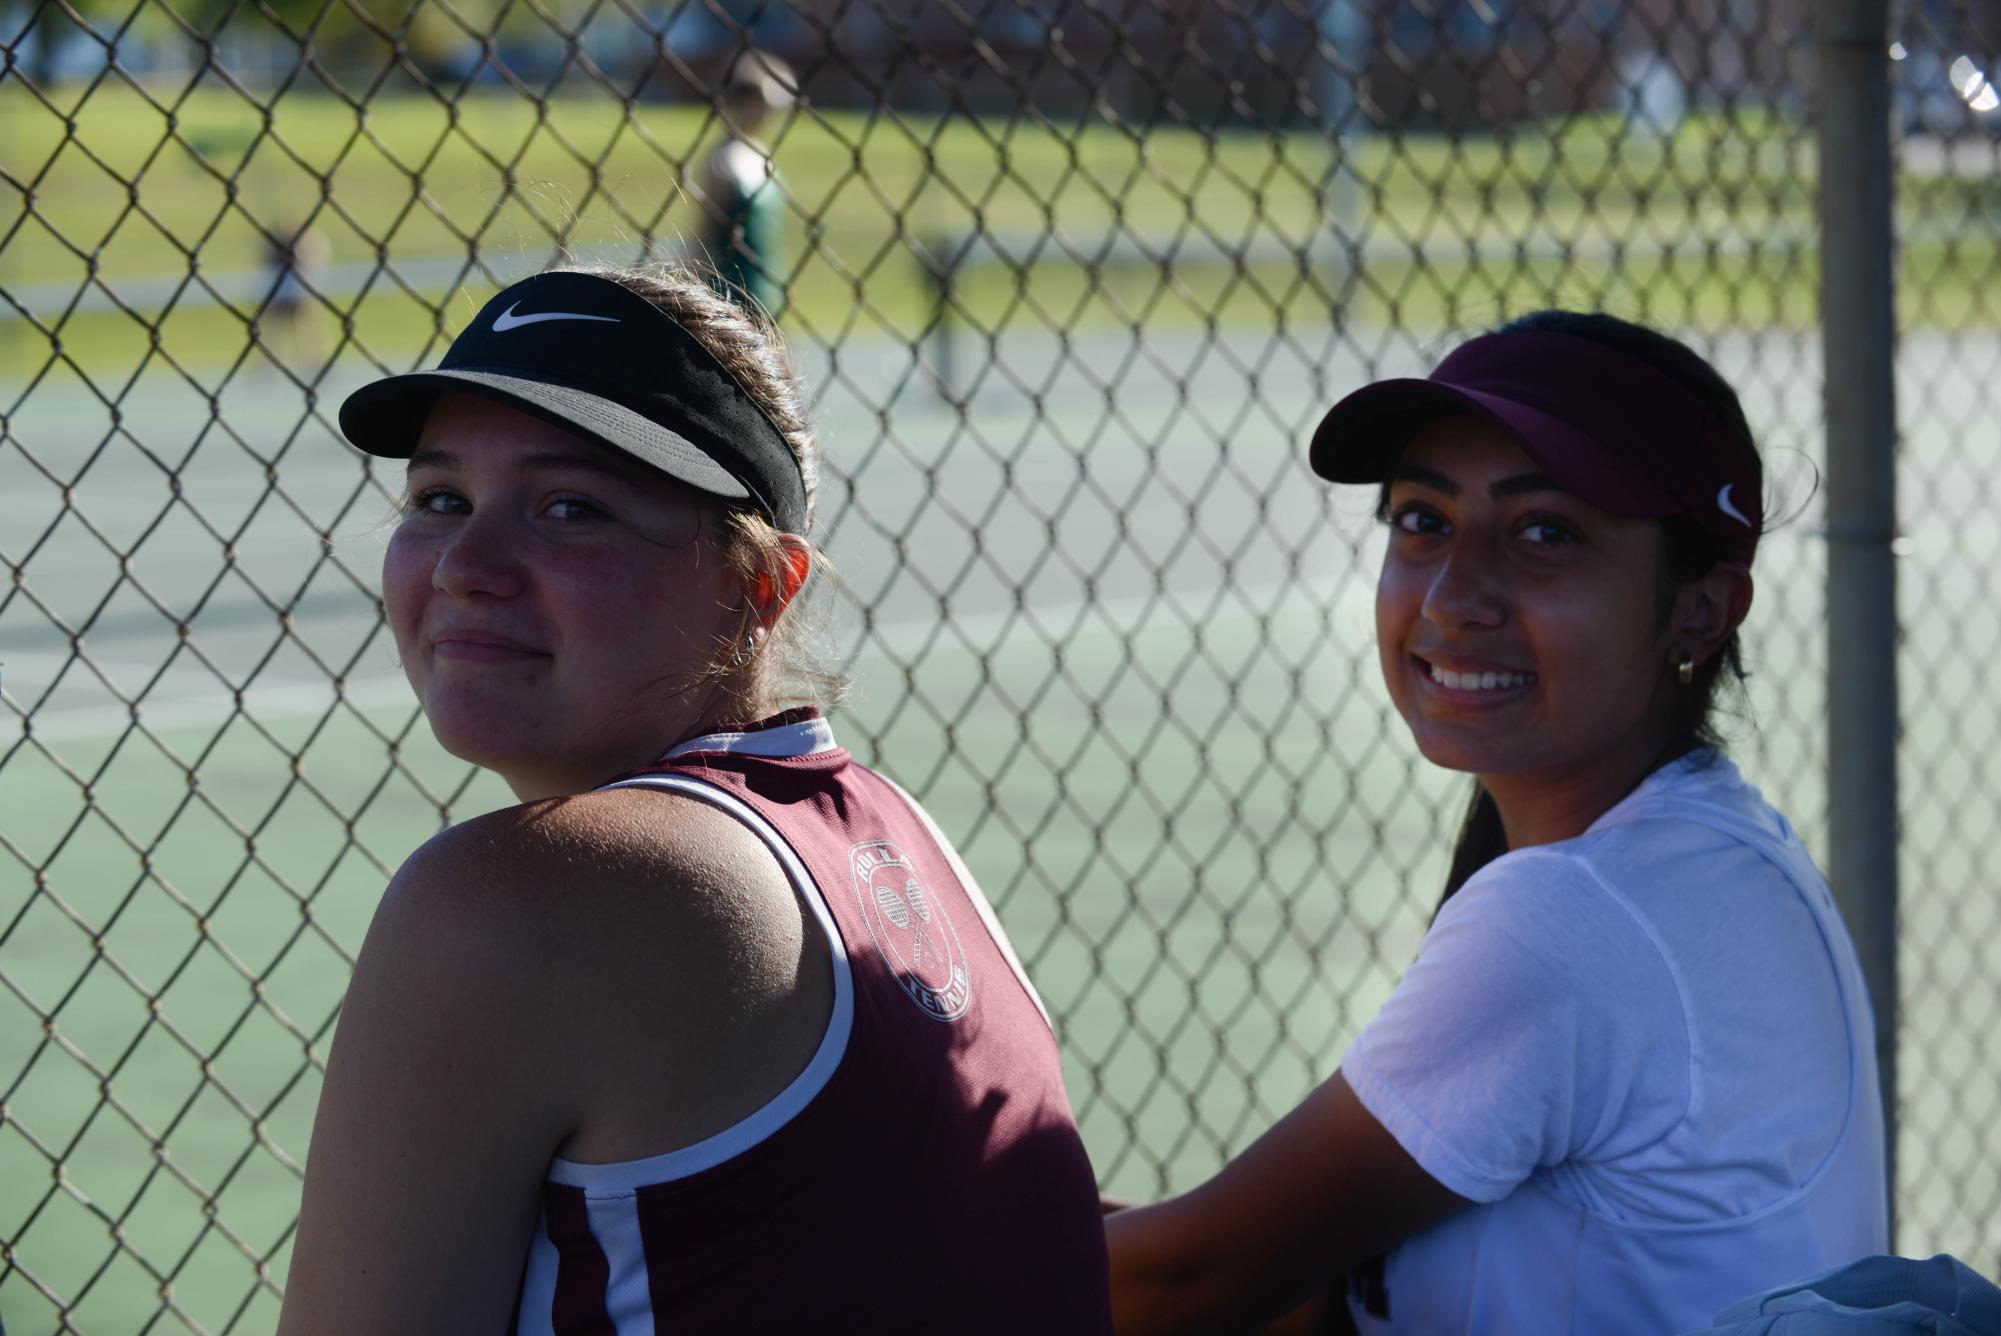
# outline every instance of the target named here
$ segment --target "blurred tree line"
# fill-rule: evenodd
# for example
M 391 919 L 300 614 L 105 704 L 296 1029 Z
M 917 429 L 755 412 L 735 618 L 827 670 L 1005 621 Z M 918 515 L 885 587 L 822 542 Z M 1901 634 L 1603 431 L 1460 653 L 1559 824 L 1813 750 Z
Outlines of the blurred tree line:
M 641 16 L 595 0 L 0 0 L 0 49 L 7 73 L 25 77 L 44 87 L 66 79 L 90 79 L 112 63 L 136 73 L 198 71 L 214 65 L 254 84 L 284 81 L 305 70 L 363 96 L 386 69 L 424 78 L 504 77 L 558 72 L 578 55 L 614 54 L 622 65 L 648 64 L 679 29 L 689 28 L 687 4 Z M 729 7 L 702 8 L 699 28 L 732 28 Z

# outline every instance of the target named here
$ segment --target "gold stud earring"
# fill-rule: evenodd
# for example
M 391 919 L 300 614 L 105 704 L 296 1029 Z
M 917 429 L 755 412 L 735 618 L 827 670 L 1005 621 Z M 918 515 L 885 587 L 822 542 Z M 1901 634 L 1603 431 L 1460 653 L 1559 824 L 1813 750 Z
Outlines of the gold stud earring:
M 1684 687 L 1692 685 L 1695 667 L 1695 662 L 1692 656 L 1684 654 L 1678 663 L 1676 673 L 1678 684 Z

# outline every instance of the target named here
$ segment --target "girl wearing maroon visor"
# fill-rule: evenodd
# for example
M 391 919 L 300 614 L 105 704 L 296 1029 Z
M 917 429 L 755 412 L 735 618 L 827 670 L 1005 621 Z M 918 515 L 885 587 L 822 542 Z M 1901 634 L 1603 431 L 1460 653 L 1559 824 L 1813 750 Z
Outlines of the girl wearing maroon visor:
M 407 496 L 384 563 L 384 605 L 404 670 L 441 745 L 504 778 L 520 804 L 449 828 L 411 855 L 387 889 L 356 962 L 315 1123 L 281 1332 L 310 1333 L 986 1332 L 1108 1333 L 1106 1258 L 1096 1185 L 1068 1106 L 1050 1024 L 969 871 L 918 803 L 840 746 L 800 647 L 798 598 L 822 560 L 809 540 L 818 453 L 803 394 L 773 330 L 691 276 L 670 271 L 541 273 L 495 295 L 434 368 L 366 385 L 341 407 L 342 429 L 362 451 L 407 462 Z
M 1737 631 L 1752 606 L 1752 562 L 1763 521 L 1760 456 L 1734 392 L 1683 343 L 1606 315 L 1543 311 L 1460 346 L 1427 379 L 1378 382 L 1335 404 L 1312 439 L 1311 464 L 1324 478 L 1374 486 L 1389 534 L 1376 600 L 1381 668 L 1395 705 L 1427 759 L 1476 779 L 1441 904 L 1414 964 L 1323 1086 L 1209 1182 L 1183 1196 L 1109 1217 L 1115 1310 L 1121 1333 L 1246 1329 L 1287 1312 L 1336 1278 L 1321 1329 L 1409 1333 L 1673 1333 L 1702 1328 L 1734 1300 L 1886 1248 L 1884 1149 L 1870 1008 L 1853 950 L 1825 883 L 1791 828 L 1723 755 L 1711 718 L 1716 694 L 1742 677 Z

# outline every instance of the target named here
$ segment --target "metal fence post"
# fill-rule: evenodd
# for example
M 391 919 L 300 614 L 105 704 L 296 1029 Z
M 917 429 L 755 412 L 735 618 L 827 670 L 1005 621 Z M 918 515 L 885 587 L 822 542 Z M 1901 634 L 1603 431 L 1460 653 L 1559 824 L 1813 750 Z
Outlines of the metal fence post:
M 1325 0 L 1317 18 L 1320 49 L 1315 67 L 1314 102 L 1331 154 L 1326 187 L 1326 224 L 1332 228 L 1345 264 L 1336 289 L 1341 296 L 1334 316 L 1337 322 L 1345 320 L 1347 303 L 1358 284 L 1364 255 L 1362 181 L 1358 165 L 1366 122 L 1359 109 L 1357 93 L 1368 57 L 1369 22 L 1355 0 Z
M 1818 113 L 1824 397 L 1827 439 L 1829 806 L 1830 881 L 1856 941 L 1875 1009 L 1876 1043 L 1885 1112 L 1894 1248 L 1897 1051 L 1898 694 L 1896 682 L 1894 308 L 1887 0 L 1833 0 L 1818 7 Z

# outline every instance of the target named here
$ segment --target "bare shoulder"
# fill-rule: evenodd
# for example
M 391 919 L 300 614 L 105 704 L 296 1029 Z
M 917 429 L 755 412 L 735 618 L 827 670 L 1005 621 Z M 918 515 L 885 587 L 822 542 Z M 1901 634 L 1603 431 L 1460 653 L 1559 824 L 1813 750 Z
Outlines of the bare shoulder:
M 567 945 L 586 946 L 602 932 L 637 928 L 674 929 L 668 940 L 718 926 L 740 931 L 762 913 L 796 919 L 796 899 L 774 856 L 757 836 L 726 812 L 701 801 L 662 790 L 623 788 L 529 803 L 474 818 L 440 833 L 411 855 L 392 882 L 384 905 L 423 920 L 435 916 L 456 932 L 475 928 L 502 938 L 511 932 L 525 933 L 544 956 Z
M 370 931 L 370 949 L 402 957 L 400 973 L 429 976 L 430 986 L 490 1000 L 492 1022 L 484 1032 L 515 1048 L 568 1092 L 562 1155 L 600 1161 L 641 1157 L 691 1143 L 745 1116 L 774 1095 L 803 1068 L 824 1035 L 832 1010 L 831 945 L 768 847 L 732 815 L 698 799 L 658 789 L 632 788 L 527 804 L 462 823 L 429 841 L 400 870 Z
M 369 931 L 363 959 L 430 989 L 449 989 L 462 998 L 486 998 L 518 1040 L 539 1034 L 567 1050 L 576 1040 L 566 1028 L 588 1018 L 594 1033 L 620 1034 L 644 1026 L 664 1041 L 681 1028 L 749 1001 L 777 1005 L 797 991 L 825 950 L 823 937 L 769 849 L 734 817 L 701 801 L 656 789 L 604 791 L 517 806 L 467 821 L 438 834 L 410 856 L 391 882 Z
M 726 814 L 672 794 L 639 791 L 525 805 L 468 821 L 436 836 L 409 858 L 384 895 L 357 961 L 329 1061 L 310 1154 L 286 1320 L 299 1330 L 453 1330 L 505 1321 L 552 1155 L 599 1161 L 629 1160 L 694 1143 L 759 1108 L 803 1066 L 827 1028 L 827 965 L 772 854 Z M 434 1307 L 416 1316 L 400 1296 L 426 1295 Z

